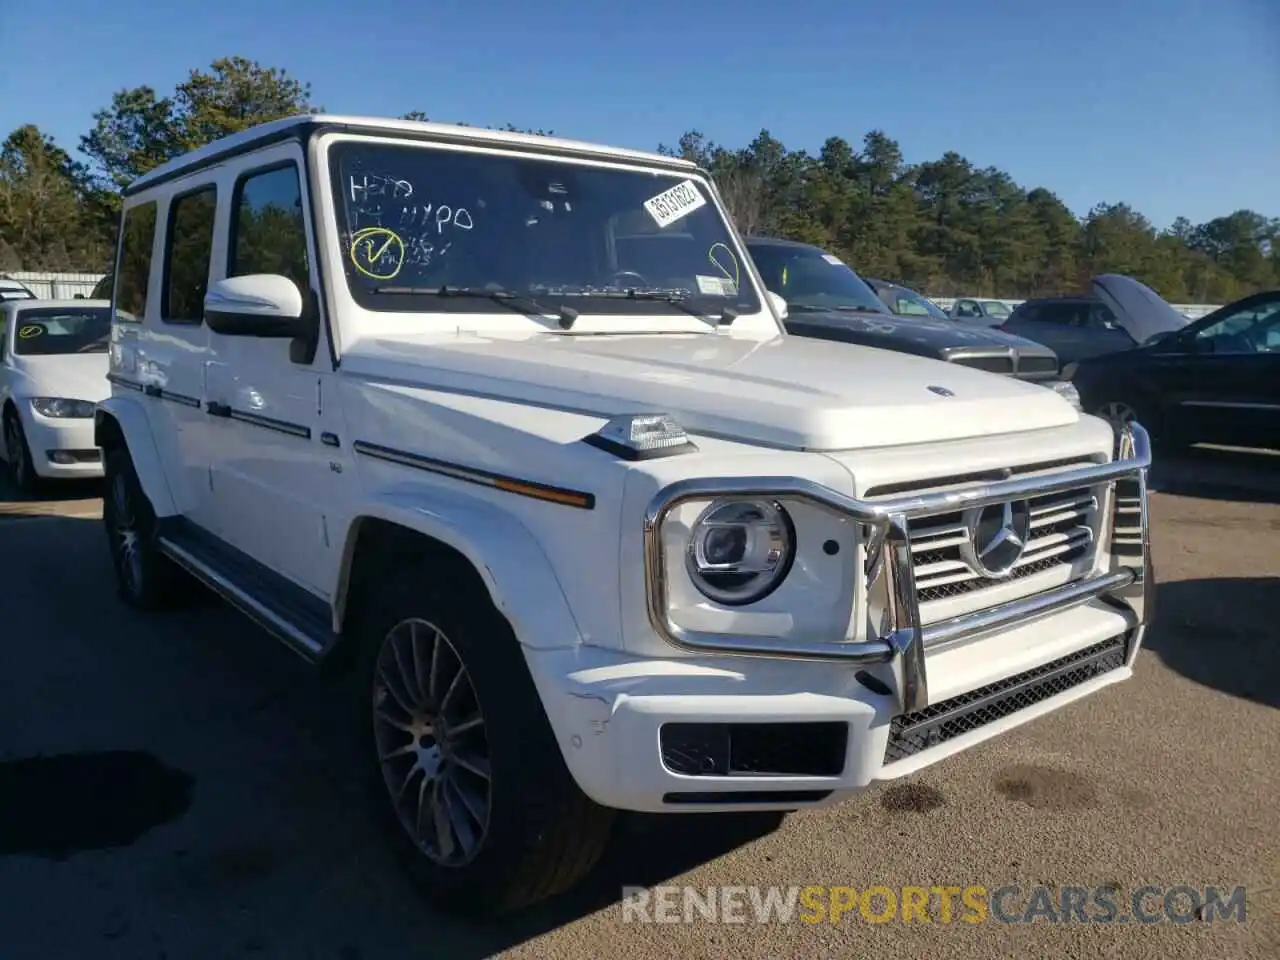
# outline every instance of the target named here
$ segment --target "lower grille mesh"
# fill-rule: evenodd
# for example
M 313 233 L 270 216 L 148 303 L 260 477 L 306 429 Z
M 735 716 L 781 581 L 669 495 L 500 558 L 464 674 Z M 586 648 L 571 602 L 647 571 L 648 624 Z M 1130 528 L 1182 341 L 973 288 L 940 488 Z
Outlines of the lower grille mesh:
M 886 764 L 906 758 L 1017 712 L 1123 665 L 1126 651 L 1126 638 L 1120 636 L 1084 649 L 1026 672 L 893 719 L 885 757 Z

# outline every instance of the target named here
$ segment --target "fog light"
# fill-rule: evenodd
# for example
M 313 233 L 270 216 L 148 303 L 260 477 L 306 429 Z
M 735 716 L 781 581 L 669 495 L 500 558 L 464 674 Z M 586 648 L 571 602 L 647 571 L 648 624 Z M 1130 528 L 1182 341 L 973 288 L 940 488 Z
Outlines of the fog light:
M 53 463 L 61 465 L 70 465 L 75 463 L 75 457 L 70 451 L 60 450 L 48 451 L 48 458 Z

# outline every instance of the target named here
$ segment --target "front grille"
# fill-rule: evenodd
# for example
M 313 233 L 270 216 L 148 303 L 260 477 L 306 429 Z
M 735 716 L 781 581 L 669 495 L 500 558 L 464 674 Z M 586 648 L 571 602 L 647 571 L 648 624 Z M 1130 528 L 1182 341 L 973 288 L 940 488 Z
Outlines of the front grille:
M 956 364 L 996 374 L 1011 375 L 1015 372 L 1012 355 L 998 355 L 958 356 L 950 359 Z
M 885 756 L 886 764 L 914 755 L 1013 714 L 1124 665 L 1127 639 L 1121 635 L 1041 666 L 892 720 Z
M 961 511 L 911 520 L 909 526 L 917 595 L 921 603 L 954 597 L 1081 561 L 1089 554 L 1093 543 L 1099 496 L 1089 487 L 1070 491 L 1029 498 L 1031 513 L 1031 532 L 1025 551 L 1010 575 L 999 579 L 987 578 L 974 571 L 962 558 L 961 550 L 970 537 Z
M 1059 368 L 1057 358 L 1052 356 L 1019 356 L 1018 371 L 1020 375 L 1035 374 L 1044 375 L 1057 373 Z

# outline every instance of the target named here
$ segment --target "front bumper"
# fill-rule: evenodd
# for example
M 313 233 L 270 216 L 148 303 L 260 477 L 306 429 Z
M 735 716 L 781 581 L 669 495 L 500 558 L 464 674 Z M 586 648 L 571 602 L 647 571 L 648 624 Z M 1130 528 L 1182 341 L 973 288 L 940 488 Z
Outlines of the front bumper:
M 902 777 L 1131 676 L 1131 663 L 1140 642 L 1128 616 L 1097 601 L 983 640 L 979 661 L 962 645 L 929 655 L 931 669 L 954 678 L 944 698 L 918 713 L 902 715 L 894 697 L 866 687 L 856 667 L 841 669 L 813 662 L 735 657 L 647 660 L 600 649 L 526 651 L 526 659 L 569 769 L 582 790 L 596 802 L 618 809 L 648 812 L 694 812 L 783 809 L 832 804 L 876 782 Z
M 35 471 L 39 476 L 47 478 L 90 478 L 103 476 L 101 452 L 94 442 L 94 421 L 90 418 L 50 418 L 32 414 L 24 419 L 23 426 Z
M 649 620 L 659 637 L 700 656 L 648 659 L 596 648 L 526 652 L 526 659 L 570 769 L 583 791 L 603 805 L 639 811 L 775 809 L 833 802 L 875 781 L 902 776 L 1130 676 L 1150 616 L 1153 581 L 1150 561 L 1146 479 L 1151 454 L 1146 432 L 1136 423 L 1119 435 L 1112 462 L 1057 473 L 883 501 L 860 501 L 803 480 L 733 478 L 677 482 L 660 494 L 645 520 Z M 864 525 L 866 598 L 884 628 L 877 637 L 800 644 L 780 638 L 699 633 L 683 629 L 666 615 L 662 555 L 655 538 L 667 510 L 707 493 L 807 498 Z M 1105 483 L 1112 484 L 1107 570 L 1041 593 L 927 625 L 922 622 L 915 587 L 908 528 L 910 518 Z M 810 749 L 818 736 L 828 739 L 817 755 Z

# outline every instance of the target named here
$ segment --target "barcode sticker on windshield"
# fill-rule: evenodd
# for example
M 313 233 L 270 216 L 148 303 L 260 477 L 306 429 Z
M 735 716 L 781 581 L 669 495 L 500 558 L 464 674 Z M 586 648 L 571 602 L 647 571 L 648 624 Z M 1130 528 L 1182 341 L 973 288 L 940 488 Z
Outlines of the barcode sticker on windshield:
M 736 293 L 736 289 L 731 291 L 725 288 L 734 286 L 732 281 L 712 276 L 696 275 L 696 280 L 700 293 L 704 295 L 721 296 L 731 296 Z
M 707 203 L 706 198 L 692 180 L 687 180 L 645 201 L 643 205 L 659 227 L 664 227 L 684 217 Z
M 823 254 L 823 259 L 828 263 L 832 265 L 844 265 L 840 258 L 830 254 Z

